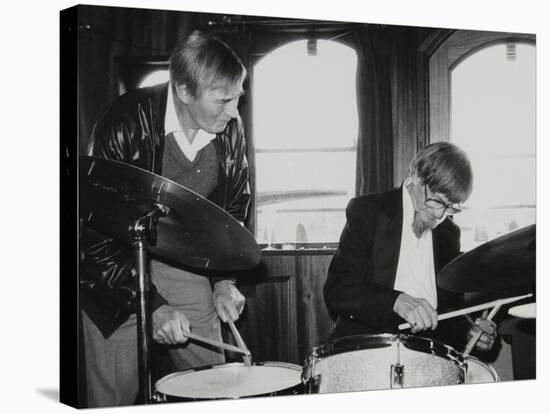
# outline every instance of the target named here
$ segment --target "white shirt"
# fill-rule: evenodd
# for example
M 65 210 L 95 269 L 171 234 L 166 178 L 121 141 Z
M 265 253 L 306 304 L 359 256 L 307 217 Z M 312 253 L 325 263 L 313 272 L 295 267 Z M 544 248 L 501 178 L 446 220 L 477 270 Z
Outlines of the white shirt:
M 187 158 L 191 161 L 193 161 L 199 151 L 210 143 L 210 141 L 216 138 L 216 134 L 211 134 L 199 128 L 192 143 L 190 143 L 182 130 L 177 117 L 171 84 L 169 82 L 165 119 L 164 125 L 165 135 L 172 133 L 178 145 Z
M 402 187 L 403 209 L 403 219 L 400 252 L 394 289 L 404 292 L 411 296 L 425 299 L 431 304 L 434 309 L 437 309 L 437 296 L 434 263 L 432 230 L 425 231 L 419 239 L 415 236 L 412 225 L 414 218 L 414 209 L 411 196 L 406 188 L 407 180 Z

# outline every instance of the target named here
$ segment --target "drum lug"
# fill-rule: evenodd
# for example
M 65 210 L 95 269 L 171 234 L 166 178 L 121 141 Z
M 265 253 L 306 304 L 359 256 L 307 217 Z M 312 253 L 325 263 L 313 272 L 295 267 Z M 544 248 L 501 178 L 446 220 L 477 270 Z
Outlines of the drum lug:
M 317 348 L 314 348 L 311 354 L 307 357 L 306 362 L 302 371 L 301 379 L 305 389 L 309 393 L 318 393 L 321 381 L 321 374 L 315 376 L 315 367 L 318 360 L 317 352 Z
M 152 395 L 151 400 L 154 403 L 166 403 L 167 401 L 166 395 L 159 393 L 156 392 Z
M 322 380 L 322 374 L 319 374 L 311 378 L 307 388 L 309 393 L 314 394 L 319 393 L 320 388 Z
M 391 365 L 390 376 L 390 387 L 393 388 L 403 388 L 404 382 L 404 365 L 397 363 L 398 364 L 393 364 Z

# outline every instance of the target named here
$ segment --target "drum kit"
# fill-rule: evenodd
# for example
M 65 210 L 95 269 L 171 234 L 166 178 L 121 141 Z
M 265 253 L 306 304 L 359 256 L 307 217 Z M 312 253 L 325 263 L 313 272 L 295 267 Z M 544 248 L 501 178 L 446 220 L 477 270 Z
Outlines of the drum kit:
M 492 367 L 469 354 L 481 334 L 472 337 L 463 353 L 436 340 L 404 334 L 359 335 L 332 340 L 312 349 L 303 366 L 281 362 L 252 362 L 252 356 L 234 325 L 229 324 L 237 346 L 201 337 L 190 332 L 189 338 L 243 355 L 243 362 L 215 365 L 173 373 L 156 381 L 153 392 L 150 369 L 150 334 L 148 254 L 152 253 L 173 262 L 197 268 L 223 271 L 249 269 L 258 264 L 262 254 L 253 236 L 225 211 L 199 195 L 168 179 L 125 163 L 93 157 L 80 157 L 80 193 L 85 203 L 80 203 L 80 216 L 83 221 L 110 236 L 132 244 L 138 279 L 138 327 L 140 394 L 145 403 L 199 400 L 230 399 L 276 395 L 325 393 L 472 383 L 497 382 L 500 377 Z M 514 288 L 535 287 L 535 224 L 513 232 L 481 245 L 451 262 L 438 275 L 438 286 L 456 292 L 492 292 Z M 492 309 L 487 318 L 491 319 L 503 305 L 530 298 L 532 293 L 493 301 L 438 316 L 440 320 L 459 316 L 486 309 Z M 534 306 L 530 303 L 509 310 L 510 315 L 526 318 L 534 317 Z M 401 324 L 399 330 L 409 329 L 409 324 Z

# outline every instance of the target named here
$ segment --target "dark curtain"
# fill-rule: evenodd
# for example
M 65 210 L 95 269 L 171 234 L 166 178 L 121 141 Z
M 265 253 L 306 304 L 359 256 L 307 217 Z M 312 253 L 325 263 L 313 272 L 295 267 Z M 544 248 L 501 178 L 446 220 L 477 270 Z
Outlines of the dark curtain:
M 361 195 L 390 190 L 393 186 L 394 176 L 393 155 L 392 97 L 391 82 L 391 34 L 386 28 L 376 25 L 365 25 L 358 28 L 354 33 L 355 46 L 358 56 L 357 79 L 357 97 L 359 125 L 357 148 L 356 194 Z

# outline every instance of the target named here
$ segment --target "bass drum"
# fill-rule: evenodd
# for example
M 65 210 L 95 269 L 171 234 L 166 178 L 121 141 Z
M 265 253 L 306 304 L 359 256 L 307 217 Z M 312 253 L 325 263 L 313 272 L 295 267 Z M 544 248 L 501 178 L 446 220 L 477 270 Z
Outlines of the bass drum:
M 379 335 L 360 335 L 336 339 L 314 349 L 307 359 L 302 376 L 307 393 L 328 393 L 357 391 L 459 384 L 464 383 L 465 373 L 465 366 L 462 356 L 451 347 L 431 339 L 404 335 L 381 334 Z
M 155 384 L 155 393 L 153 397 L 155 402 L 167 402 L 230 399 L 279 395 L 304 394 L 304 389 L 301 380 L 302 367 L 292 364 L 277 362 L 265 362 L 246 367 L 243 363 L 233 363 L 216 365 L 173 373 L 158 380 Z
M 466 356 L 465 361 L 467 366 L 466 371 L 466 375 L 465 384 L 475 384 L 486 383 L 499 382 L 500 380 L 498 374 L 493 367 L 472 356 Z

